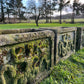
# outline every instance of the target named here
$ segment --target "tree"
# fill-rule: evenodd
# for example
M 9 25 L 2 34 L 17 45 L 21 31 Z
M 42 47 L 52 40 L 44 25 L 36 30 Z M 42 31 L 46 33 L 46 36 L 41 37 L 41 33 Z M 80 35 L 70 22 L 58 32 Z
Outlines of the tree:
M 5 12 L 8 16 L 8 21 L 10 24 L 10 14 L 12 11 L 12 9 L 10 7 L 11 4 L 10 4 L 9 0 L 6 0 L 6 12 Z
M 57 4 L 57 0 L 50 0 L 49 5 L 50 3 L 49 8 L 50 13 L 49 11 L 50 15 L 50 24 L 52 22 L 51 19 L 51 15 L 53 15 L 53 11 L 55 11 L 55 7 Z
M 62 11 L 64 8 L 64 7 L 68 6 L 68 5 L 70 2 L 70 0 L 66 1 L 67 0 L 59 0 L 58 3 L 59 6 L 58 11 L 60 11 L 60 21 L 59 19 L 60 25 L 62 23 L 61 18 L 62 20 Z
M 7 3 L 6 9 L 7 11 L 6 12 L 8 15 L 8 20 L 9 18 L 9 17 L 10 12 L 13 16 L 14 14 L 14 21 L 15 23 L 15 19 L 18 15 L 19 19 L 19 22 L 21 22 L 21 18 L 23 17 L 24 13 L 23 9 L 25 9 L 25 8 L 22 3 L 22 0 L 6 0 L 6 5 Z M 10 21 L 9 20 L 9 22 L 10 22 Z
M 84 17 L 84 4 L 81 4 L 81 12 L 83 15 Z
M 13 16 L 14 14 L 14 21 L 15 23 L 15 18 L 17 17 L 15 17 L 17 13 L 17 9 L 16 4 L 17 6 L 17 1 L 15 0 L 8 0 L 7 5 L 8 6 L 7 11 L 8 15 L 10 12 Z
M 35 18 L 36 14 L 36 5 L 35 0 L 28 0 L 27 3 L 28 4 L 27 8 L 29 12 L 29 13 L 33 14 L 33 15 L 35 19 L 35 23 L 36 21 L 36 16 Z
M 11 10 L 7 7 L 6 9 L 6 13 L 8 16 L 8 21 L 10 24 L 10 16 L 9 18 Z
M 45 16 L 46 20 L 46 24 L 47 23 L 49 22 L 48 19 L 49 21 L 49 17 L 50 15 L 50 23 L 51 21 L 51 15 L 53 12 L 52 11 L 53 5 L 52 1 L 53 2 L 52 0 L 42 0 L 42 5 Z
M 4 12 L 4 0 L 0 0 L 1 8 L 1 20 L 4 24 L 5 23 Z
M 43 8 L 44 7 L 46 8 L 44 9 L 45 11 L 46 23 L 48 23 L 48 12 L 49 14 L 48 7 L 48 1 L 46 0 L 44 0 Z
M 43 5 L 39 3 L 41 2 L 42 1 L 37 2 L 40 4 L 37 5 L 36 1 L 34 0 L 28 0 L 28 4 L 27 8 L 29 12 L 33 14 L 35 21 L 35 22 L 38 27 L 38 21 L 41 15 L 44 14 L 43 7 Z
M 22 0 L 16 0 L 17 13 L 19 17 L 19 22 L 21 22 L 21 19 L 24 13 L 22 10 L 22 9 L 26 9 L 25 8 L 22 3 Z
M 74 23 L 74 18 L 75 14 L 79 14 L 81 9 L 81 5 L 80 7 L 81 3 L 80 5 L 79 0 L 74 0 L 73 3 L 72 7 L 73 9 L 72 14 L 72 18 L 71 23 Z

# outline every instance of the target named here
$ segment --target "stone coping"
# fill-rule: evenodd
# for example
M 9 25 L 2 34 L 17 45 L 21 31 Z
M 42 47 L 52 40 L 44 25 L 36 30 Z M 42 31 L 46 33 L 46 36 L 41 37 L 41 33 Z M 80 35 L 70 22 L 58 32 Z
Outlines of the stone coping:
M 53 27 L 45 28 L 47 27 L 38 28 L 41 30 L 53 30 L 55 32 L 59 33 L 72 32 L 73 30 L 77 30 L 77 28 L 75 27 Z
M 0 35 L 3 34 L 11 34 L 20 33 L 33 32 L 34 32 L 35 29 L 31 29 L 33 28 L 29 29 L 12 29 L 4 30 L 0 30 Z
M 23 33 L 9 34 L 4 35 L 0 35 L 0 46 L 3 46 L 13 44 L 24 42 L 37 39 L 51 37 L 51 39 L 54 35 L 55 34 L 51 31 L 47 30 L 44 31 L 34 32 Z

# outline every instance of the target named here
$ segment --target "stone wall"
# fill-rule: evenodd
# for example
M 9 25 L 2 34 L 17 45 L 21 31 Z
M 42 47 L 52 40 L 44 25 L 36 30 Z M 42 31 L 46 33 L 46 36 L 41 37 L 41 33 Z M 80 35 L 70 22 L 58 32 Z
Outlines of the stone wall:
M 50 73 L 50 66 L 51 68 L 54 64 L 54 51 L 53 53 L 54 47 L 54 33 L 51 31 L 48 30 L 44 31 L 34 32 L 22 33 L 10 34 L 0 35 L 0 84 L 23 84 L 32 83 L 30 84 L 36 83 L 40 81 Z
M 75 51 L 80 49 L 84 47 L 84 28 L 77 28 L 73 27 L 69 28 L 59 27 L 61 28 L 55 27 L 53 28 L 49 28 L 31 29 L 25 29 L 7 30 L 0 30 L 0 84 L 36 84 L 38 83 L 46 77 L 48 76 L 51 71 L 51 67 L 52 69 L 54 65 L 55 65 L 61 60 L 63 60 L 67 58 L 73 53 L 75 53 Z

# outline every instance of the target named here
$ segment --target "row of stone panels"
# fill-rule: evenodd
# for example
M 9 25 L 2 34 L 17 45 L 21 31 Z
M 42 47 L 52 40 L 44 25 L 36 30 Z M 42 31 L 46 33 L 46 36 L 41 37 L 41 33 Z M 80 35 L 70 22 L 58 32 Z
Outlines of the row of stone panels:
M 76 50 L 77 51 L 83 48 L 84 48 L 84 27 L 58 27 L 60 28 L 56 27 L 52 27 L 54 28 L 40 28 L 40 30 L 50 30 L 54 32 L 55 34 L 54 44 L 55 42 L 54 46 L 55 44 L 54 49 L 54 62 L 55 64 L 58 63 L 62 58 L 62 60 L 68 58 L 73 52 L 74 54 Z
M 38 83 L 46 77 L 48 76 L 51 71 L 51 68 L 54 68 L 52 67 L 61 60 L 63 60 L 67 58 L 73 53 L 75 53 L 75 50 L 79 50 L 80 48 L 84 47 L 84 41 L 83 43 L 84 35 L 84 29 L 82 28 L 58 28 L 54 27 L 56 28 L 49 28 L 31 29 L 25 29 L 7 30 L 0 30 L 0 84 L 36 84 Z

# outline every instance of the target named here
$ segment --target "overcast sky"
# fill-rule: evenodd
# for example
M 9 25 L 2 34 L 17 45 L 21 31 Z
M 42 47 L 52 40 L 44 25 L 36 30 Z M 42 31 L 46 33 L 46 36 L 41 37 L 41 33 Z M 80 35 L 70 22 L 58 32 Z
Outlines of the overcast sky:
M 63 9 L 62 14 L 72 13 L 71 12 L 73 11 L 69 8 L 66 8 L 67 10 L 68 11 L 64 10 Z M 53 14 L 53 16 L 55 16 L 59 15 L 59 12 L 54 11 Z M 25 5 L 26 7 L 26 4 L 28 0 L 23 0 L 24 7 Z M 81 4 L 82 3 L 83 5 L 84 1 L 84 0 L 79 0 Z M 71 5 L 73 2 L 73 0 L 70 0 Z M 39 0 L 36 0 L 36 2 L 37 4 Z

